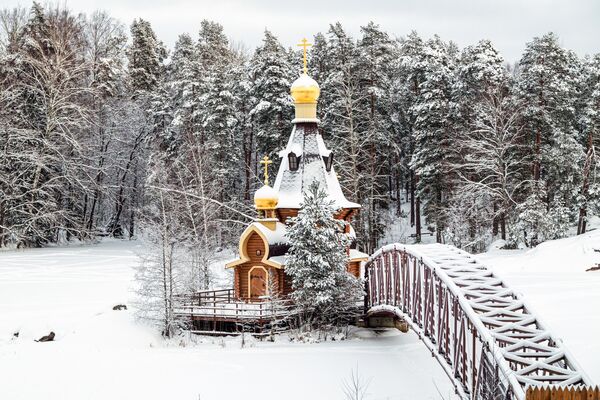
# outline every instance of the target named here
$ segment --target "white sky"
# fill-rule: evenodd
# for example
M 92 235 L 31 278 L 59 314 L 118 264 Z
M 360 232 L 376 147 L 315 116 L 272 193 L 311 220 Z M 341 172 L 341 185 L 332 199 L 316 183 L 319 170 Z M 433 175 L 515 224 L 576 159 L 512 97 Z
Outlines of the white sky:
M 150 21 L 161 40 L 171 47 L 180 33 L 185 32 L 195 35 L 202 19 L 210 19 L 221 23 L 231 40 L 242 41 L 252 48 L 260 43 L 265 27 L 275 33 L 285 46 L 293 46 L 303 37 L 311 38 L 317 32 L 326 31 L 331 22 L 340 21 L 351 34 L 357 36 L 361 26 L 372 20 L 393 36 L 402 36 L 415 29 L 423 36 L 428 37 L 436 33 L 446 40 L 453 40 L 462 47 L 483 38 L 491 39 L 507 61 L 513 62 L 519 59 L 526 43 L 534 37 L 553 30 L 560 36 L 563 46 L 575 50 L 579 55 L 600 53 L 600 0 L 380 0 L 306 0 L 302 1 L 264 0 L 247 1 L 239 0 L 137 0 L 60 0 L 76 12 L 87 12 L 97 9 L 105 10 L 128 26 L 134 18 L 141 17 Z M 31 2 L 22 0 L 1 0 L 1 7 L 20 5 L 29 6 Z

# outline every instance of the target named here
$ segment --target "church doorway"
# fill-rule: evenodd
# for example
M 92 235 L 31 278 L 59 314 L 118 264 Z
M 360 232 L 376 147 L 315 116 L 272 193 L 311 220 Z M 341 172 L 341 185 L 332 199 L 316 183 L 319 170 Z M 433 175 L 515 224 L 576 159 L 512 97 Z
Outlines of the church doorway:
M 259 266 L 255 266 L 250 269 L 249 274 L 249 297 L 252 299 L 256 299 L 267 295 L 268 279 L 268 273 L 265 267 Z

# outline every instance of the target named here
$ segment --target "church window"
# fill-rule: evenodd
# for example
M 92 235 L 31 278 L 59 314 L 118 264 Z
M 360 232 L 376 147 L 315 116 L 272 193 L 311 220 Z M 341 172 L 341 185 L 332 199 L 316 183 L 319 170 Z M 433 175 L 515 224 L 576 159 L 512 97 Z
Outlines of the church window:
M 323 156 L 323 161 L 324 161 L 327 172 L 330 172 L 332 167 L 333 159 L 333 152 L 332 152 L 328 155 L 330 156 Z
M 289 167 L 290 171 L 294 171 L 298 170 L 299 165 L 299 161 L 300 157 L 296 156 L 297 155 L 293 152 L 290 152 L 288 155 L 288 159 Z

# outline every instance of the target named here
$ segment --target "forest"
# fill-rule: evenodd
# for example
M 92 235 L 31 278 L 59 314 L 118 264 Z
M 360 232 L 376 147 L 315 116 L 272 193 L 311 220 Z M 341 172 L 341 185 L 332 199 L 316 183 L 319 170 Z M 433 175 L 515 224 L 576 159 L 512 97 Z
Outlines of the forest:
M 206 267 L 216 250 L 234 246 L 242 229 L 255 215 L 251 196 L 262 183 L 259 160 L 266 154 L 276 162 L 292 128 L 293 106 L 288 90 L 301 71 L 301 48 L 283 45 L 273 33 L 265 29 L 263 42 L 254 49 L 229 39 L 220 23 L 199 18 L 198 32 L 181 34 L 172 49 L 166 47 L 146 20 L 135 19 L 129 28 L 103 11 L 80 15 L 62 6 L 33 4 L 30 8 L 3 9 L 0 13 L 0 247 L 40 247 L 72 240 L 93 240 L 98 237 L 137 238 L 144 232 L 175 253 L 178 246 L 194 250 L 185 256 Z M 348 34 L 340 23 L 332 23 L 326 31 L 313 35 L 308 72 L 320 85 L 319 113 L 321 133 L 335 155 L 334 166 L 347 197 L 363 206 L 354 223 L 361 250 L 370 254 L 384 243 L 385 234 L 401 219 L 415 226 L 414 243 L 426 235 L 472 252 L 484 252 L 493 241 L 503 239 L 505 247 L 534 246 L 544 241 L 586 231 L 586 221 L 600 213 L 600 159 L 595 155 L 600 145 L 600 55 L 580 56 L 561 46 L 558 35 L 542 32 L 528 42 L 518 63 L 507 63 L 488 39 L 462 48 L 437 36 L 425 38 L 414 32 L 402 37 L 382 30 L 376 23 L 366 21 L 358 38 Z

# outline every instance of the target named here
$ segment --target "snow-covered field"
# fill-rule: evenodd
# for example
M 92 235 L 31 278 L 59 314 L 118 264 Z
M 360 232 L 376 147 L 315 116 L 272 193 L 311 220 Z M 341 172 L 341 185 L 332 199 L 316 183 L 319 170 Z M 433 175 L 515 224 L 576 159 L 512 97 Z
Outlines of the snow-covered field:
M 163 341 L 152 328 L 136 321 L 132 311 L 113 311 L 112 306 L 122 303 L 130 305 L 132 300 L 133 268 L 137 262 L 136 251 L 144 251 L 136 242 L 105 241 L 101 244 L 0 252 L 0 399 L 178 399 L 226 399 L 242 397 L 253 399 L 343 399 L 342 384 L 357 365 L 361 376 L 370 382 L 368 399 L 434 399 L 451 398 L 451 386 L 441 369 L 413 334 L 388 334 L 377 336 L 359 330 L 353 340 L 312 344 L 291 343 L 282 337 L 275 343 L 249 341 L 243 349 L 238 339 L 201 339 L 199 344 L 181 340 Z M 512 286 L 522 293 L 546 323 L 564 342 L 593 381 L 600 383 L 600 271 L 585 272 L 600 260 L 600 229 L 584 235 L 545 243 L 532 250 L 495 250 L 479 256 Z M 58 335 L 54 343 L 37 343 L 33 341 L 52 330 Z
M 245 398 L 250 399 L 343 399 L 342 385 L 357 365 L 361 376 L 370 382 L 368 399 L 440 399 L 438 388 L 445 398 L 451 398 L 451 386 L 443 372 L 414 334 L 395 334 L 376 336 L 363 331 L 350 341 L 313 344 L 298 344 L 283 340 L 273 343 L 251 341 L 243 350 L 238 339 L 203 339 L 203 343 L 180 346 L 181 339 L 166 343 L 150 328 L 136 321 L 132 311 L 112 311 L 115 304 L 131 304 L 133 269 L 137 262 L 135 252 L 143 249 L 133 242 L 107 241 L 102 244 L 0 252 L 0 399 L 62 400 L 101 399 L 153 399 L 196 400 Z M 48 343 L 33 342 L 50 331 L 56 332 L 56 341 Z

